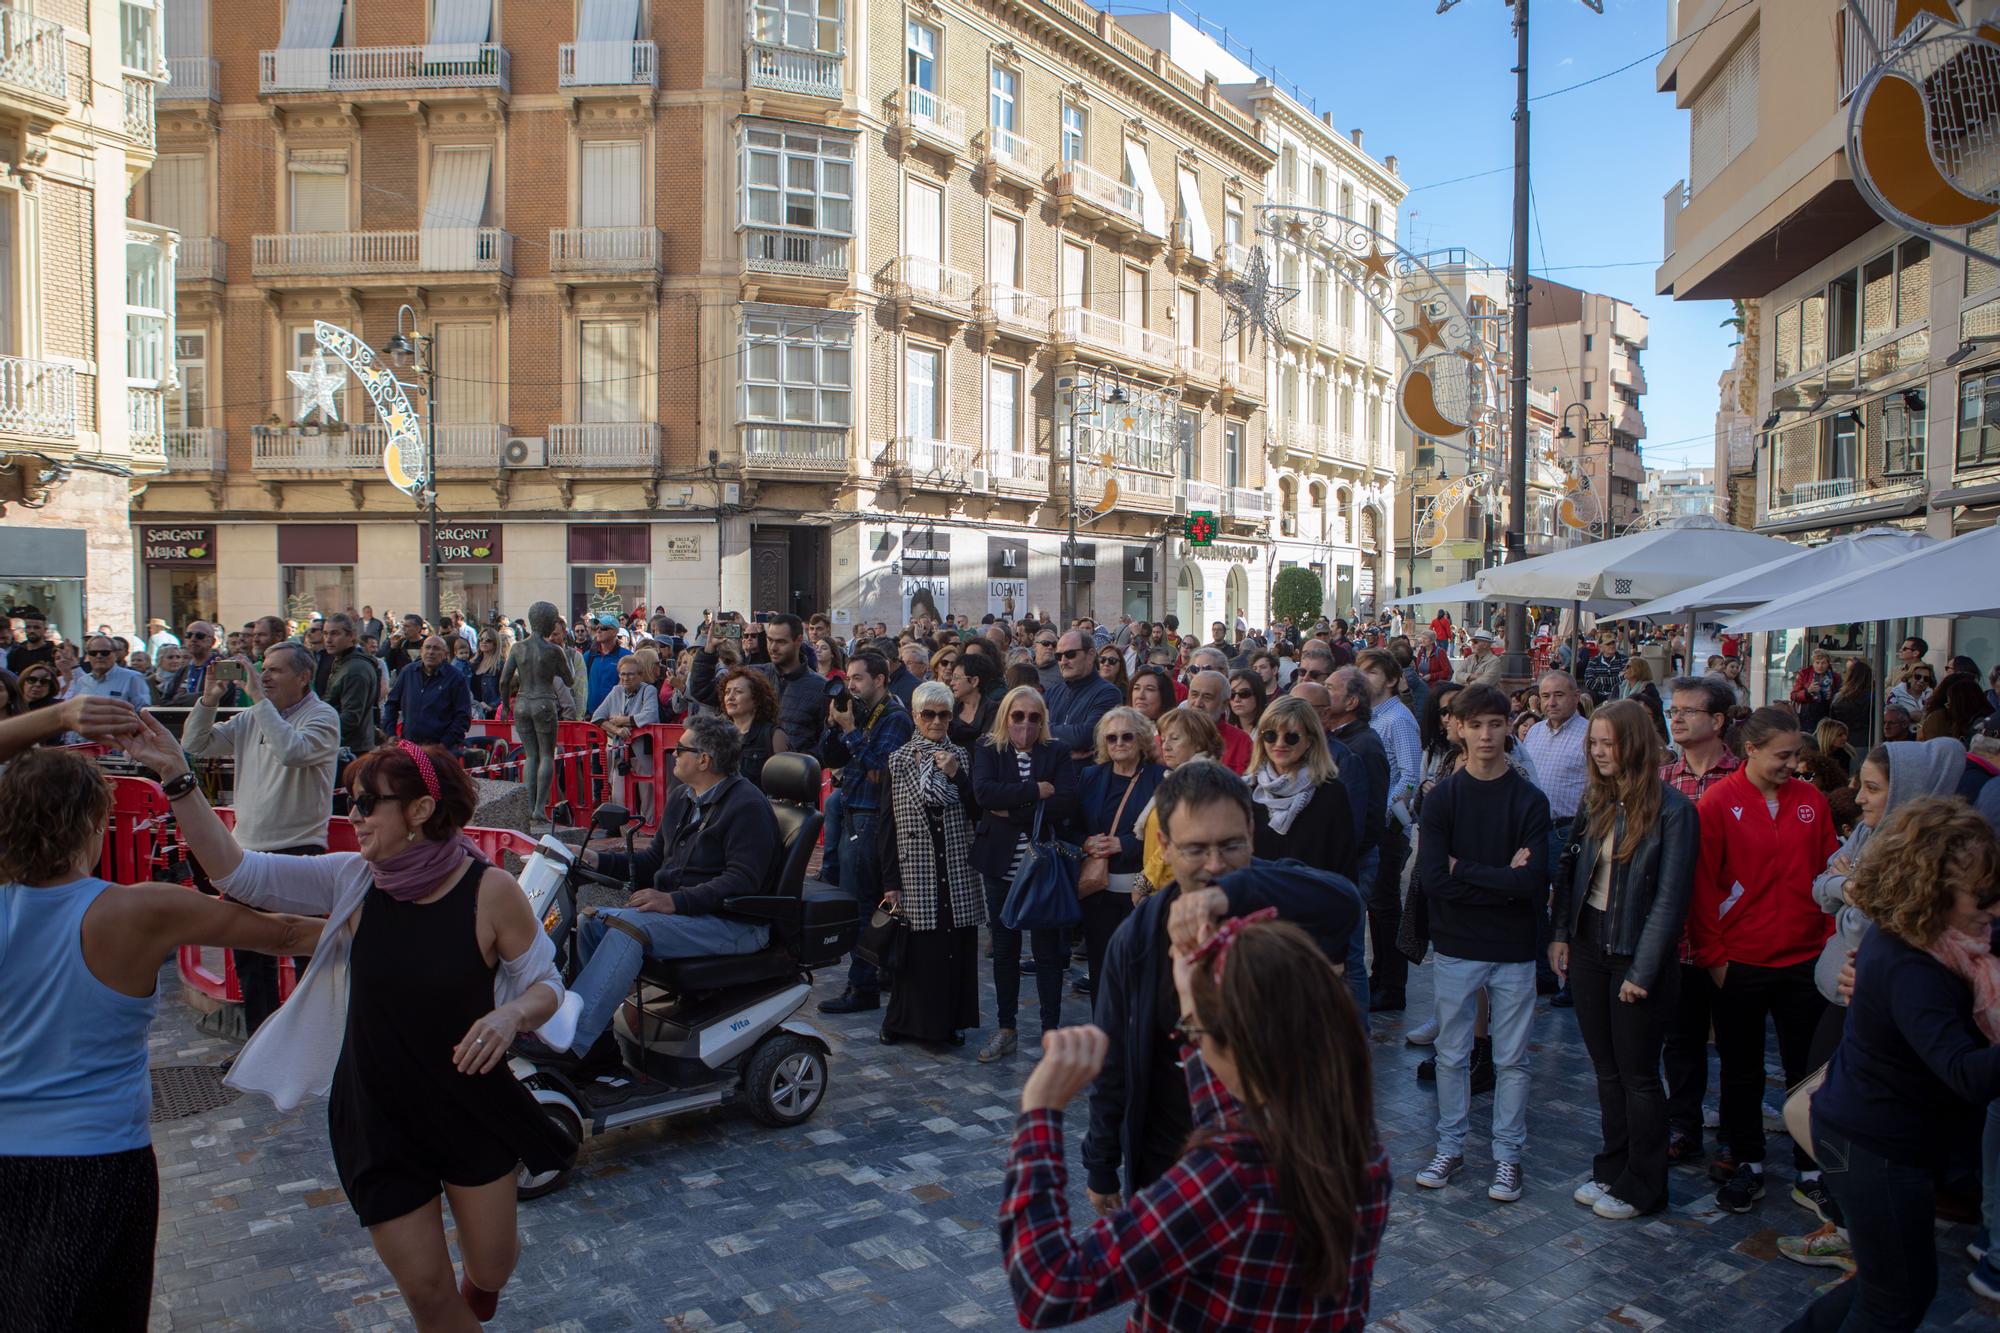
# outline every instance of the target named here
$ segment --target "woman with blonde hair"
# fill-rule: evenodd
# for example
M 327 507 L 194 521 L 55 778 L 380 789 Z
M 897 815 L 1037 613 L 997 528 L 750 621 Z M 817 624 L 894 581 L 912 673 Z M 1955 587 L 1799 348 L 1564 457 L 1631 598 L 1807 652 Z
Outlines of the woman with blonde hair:
M 1347 793 L 1327 743 L 1326 731 L 1315 710 L 1305 700 L 1287 696 L 1268 706 L 1257 725 L 1248 770 L 1256 816 L 1255 856 L 1267 860 L 1292 859 L 1354 880 L 1360 841 Z
M 1224 743 L 1219 727 L 1205 712 L 1178 705 L 1162 715 L 1157 724 L 1157 754 L 1164 770 L 1170 772 L 1195 759 L 1208 758 L 1223 763 Z M 1173 872 L 1167 859 L 1154 807 L 1150 800 L 1140 814 L 1142 857 L 1140 880 L 1133 885 L 1134 902 L 1173 881 Z
M 1110 938 L 1131 911 L 1143 856 L 1141 820 L 1166 769 L 1153 758 L 1156 736 L 1154 725 L 1134 707 L 1120 706 L 1107 711 L 1096 728 L 1095 762 L 1083 769 L 1079 783 L 1084 855 L 1103 859 L 1103 886 L 1083 896 L 1083 927 L 1088 973 L 1086 981 L 1078 984 L 1078 993 L 1093 994 Z
M 1661 747 L 1644 704 L 1627 698 L 1600 706 L 1588 725 L 1586 786 L 1572 835 L 1555 872 L 1550 966 L 1569 983 L 1579 1026 L 1596 1073 L 1603 1147 L 1573 1198 L 1606 1219 L 1626 1219 L 1659 1211 L 1668 1204 L 1666 1099 L 1659 1072 L 1664 1039 L 1678 1001 L 1678 946 L 1689 905 L 1701 833 L 1692 802 L 1661 780 Z
M 1043 694 L 1024 684 L 1008 691 L 996 713 L 992 730 L 975 746 L 973 757 L 973 796 L 981 813 L 972 848 L 972 867 L 982 875 L 986 894 L 996 993 L 996 1032 L 979 1054 L 980 1062 L 993 1062 L 1014 1053 L 1018 1045 L 1016 1022 L 1019 1001 L 1022 933 L 1000 923 L 1006 898 L 1040 816 L 1042 838 L 1068 840 L 1069 825 L 1079 810 L 1077 772 L 1068 750 L 1050 737 Z M 1060 1028 L 1064 965 L 1067 955 L 1060 930 L 1031 930 L 1042 1033 Z
M 2000 855 L 1991 828 L 1960 799 L 1923 796 L 1897 808 L 1877 829 L 1848 883 L 1849 900 L 1874 923 L 1855 953 L 1851 999 L 1840 1042 L 1810 1103 L 1810 1137 L 1815 1155 L 1830 1165 L 1824 1179 L 1844 1213 L 1856 1269 L 1854 1278 L 1829 1288 L 1788 1327 L 1801 1333 L 1852 1327 L 1915 1329 L 1922 1323 L 1938 1284 L 1934 1184 L 1976 1180 L 1985 1110 L 2000 1094 L 2000 962 L 1991 955 L 1990 934 L 2000 899 Z M 1971 1277 L 1976 1291 L 1989 1270 L 1984 1261 Z

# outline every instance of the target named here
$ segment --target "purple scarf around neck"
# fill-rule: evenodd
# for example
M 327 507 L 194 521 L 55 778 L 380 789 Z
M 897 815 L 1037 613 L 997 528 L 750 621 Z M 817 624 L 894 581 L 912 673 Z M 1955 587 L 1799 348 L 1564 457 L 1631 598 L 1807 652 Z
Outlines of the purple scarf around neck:
M 418 840 L 400 852 L 373 867 L 373 880 L 376 887 L 398 901 L 414 902 L 436 893 L 444 877 L 459 861 L 469 855 L 476 859 L 481 855 L 477 845 L 461 833 L 443 841 Z

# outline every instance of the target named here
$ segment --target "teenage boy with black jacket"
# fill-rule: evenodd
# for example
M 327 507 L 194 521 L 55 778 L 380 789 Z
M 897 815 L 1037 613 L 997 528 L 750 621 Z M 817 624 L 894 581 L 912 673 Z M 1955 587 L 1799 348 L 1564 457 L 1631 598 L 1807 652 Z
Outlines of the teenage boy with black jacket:
M 1437 784 L 1424 801 L 1418 850 L 1420 879 L 1427 895 L 1430 932 L 1436 952 L 1435 994 L 1439 1029 L 1435 1047 L 1439 1113 L 1436 1155 L 1417 1177 L 1419 1186 L 1442 1189 L 1463 1166 L 1477 995 L 1484 988 L 1490 997 L 1490 1056 L 1496 1072 L 1492 1133 L 1495 1173 L 1488 1195 L 1498 1202 L 1520 1199 L 1529 1079 L 1528 1048 L 1535 998 L 1538 905 L 1549 891 L 1548 851 L 1551 820 L 1546 796 L 1512 769 L 1506 751 L 1510 704 L 1499 688 L 1473 684 L 1458 692 L 1449 705 L 1467 751 L 1464 768 Z

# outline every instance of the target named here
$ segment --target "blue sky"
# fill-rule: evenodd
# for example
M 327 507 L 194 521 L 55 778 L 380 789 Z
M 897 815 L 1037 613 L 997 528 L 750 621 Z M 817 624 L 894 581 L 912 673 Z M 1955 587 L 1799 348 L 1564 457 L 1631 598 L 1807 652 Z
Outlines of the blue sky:
M 1646 458 L 1654 467 L 1710 464 L 1717 378 L 1730 362 L 1729 302 L 1677 302 L 1653 294 L 1652 280 L 1662 247 L 1662 196 L 1687 171 L 1688 115 L 1653 87 L 1654 53 L 1667 43 L 1662 0 L 1608 0 L 1600 17 L 1579 0 L 1532 0 L 1530 96 L 1553 92 L 1648 56 L 1630 70 L 1531 104 L 1532 166 L 1540 228 L 1531 228 L 1531 266 L 1561 282 L 1629 300 L 1649 318 Z M 1434 0 L 1199 0 L 1194 9 L 1313 96 L 1343 130 L 1361 126 L 1371 155 L 1397 155 L 1400 174 L 1413 188 L 1404 206 L 1402 238 L 1412 251 L 1462 245 L 1501 265 L 1510 259 L 1512 182 L 1511 163 L 1514 35 L 1503 0 L 1464 0 L 1441 16 Z M 1164 0 L 1143 0 L 1112 11 L 1162 9 Z

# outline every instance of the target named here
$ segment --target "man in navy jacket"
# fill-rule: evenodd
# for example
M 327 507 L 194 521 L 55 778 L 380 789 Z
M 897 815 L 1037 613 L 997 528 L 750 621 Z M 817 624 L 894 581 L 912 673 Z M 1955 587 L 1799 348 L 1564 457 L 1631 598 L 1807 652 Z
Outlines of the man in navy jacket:
M 1095 727 L 1107 712 L 1123 702 L 1116 685 L 1096 673 L 1095 650 L 1088 635 L 1074 629 L 1060 637 L 1056 652 L 1059 679 L 1048 690 L 1046 701 L 1048 730 L 1051 738 L 1070 752 L 1073 758 L 1088 764 L 1095 751 Z
M 424 640 L 419 659 L 403 667 L 396 678 L 384 710 L 384 730 L 393 736 L 400 720 L 403 738 L 416 743 L 437 743 L 456 755 L 462 750 L 471 715 L 470 685 L 465 676 L 451 667 L 444 638 L 433 634 Z
M 1186 1088 L 1178 1073 L 1179 1044 L 1171 1035 L 1179 1016 L 1169 956 L 1167 923 L 1177 901 L 1221 919 L 1270 907 L 1311 934 L 1328 959 L 1341 966 L 1366 915 L 1359 892 L 1347 879 L 1294 862 L 1253 862 L 1254 817 L 1248 784 L 1215 762 L 1197 759 L 1164 778 L 1153 797 L 1162 839 L 1176 881 L 1140 903 L 1110 941 L 1096 997 L 1094 1023 L 1111 1037 L 1106 1059 L 1090 1095 L 1089 1128 L 1083 1152 L 1091 1202 L 1101 1216 L 1119 1207 L 1122 1165 L 1127 1198 L 1158 1178 L 1177 1160 L 1193 1123 Z

